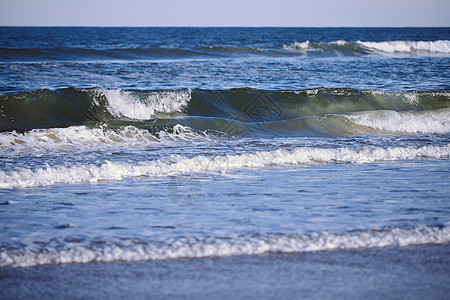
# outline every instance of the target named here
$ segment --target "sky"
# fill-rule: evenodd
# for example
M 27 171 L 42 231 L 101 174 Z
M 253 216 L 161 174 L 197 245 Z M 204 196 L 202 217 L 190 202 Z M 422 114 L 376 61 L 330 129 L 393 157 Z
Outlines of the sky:
M 407 26 L 426 27 L 450 27 L 450 0 L 271 0 L 190 0 L 46 0 L 0 0 L 0 26 L 276 26 L 309 27 L 338 27 L 342 26 L 367 27 L 403 27 Z

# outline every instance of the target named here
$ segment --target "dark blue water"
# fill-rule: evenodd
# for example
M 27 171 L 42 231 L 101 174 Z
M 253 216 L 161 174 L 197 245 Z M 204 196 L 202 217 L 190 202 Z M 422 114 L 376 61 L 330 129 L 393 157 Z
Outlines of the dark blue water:
M 448 64 L 450 32 L 447 28 L 404 28 L 400 29 L 384 28 L 375 29 L 367 28 L 0 28 L 1 91 L 5 92 L 67 87 L 88 87 L 95 86 L 128 89 L 205 88 L 209 89 L 251 87 L 263 89 L 297 89 L 321 87 L 337 88 L 342 87 L 391 90 L 412 90 L 449 89 Z M 368 47 L 359 42 L 376 42 L 378 47 Z M 311 44 L 305 48 L 296 47 L 296 43 L 303 43 L 307 41 Z M 338 41 L 345 44 L 334 44 Z
M 426 244 L 447 244 L 450 240 L 449 214 L 450 98 L 450 28 L 9 28 L 0 28 L 0 227 L 0 266 L 32 266 L 40 264 L 238 255 L 271 252 L 296 252 Z

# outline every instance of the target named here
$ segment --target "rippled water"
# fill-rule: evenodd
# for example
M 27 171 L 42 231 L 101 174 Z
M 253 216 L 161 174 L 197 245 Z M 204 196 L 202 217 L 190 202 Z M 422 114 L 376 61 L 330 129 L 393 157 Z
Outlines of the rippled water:
M 449 77 L 450 32 L 446 28 L 404 29 L 192 28 L 0 28 L 0 216 L 0 266 L 32 266 L 42 264 L 238 255 L 271 252 L 295 252 L 425 244 L 444 244 L 450 242 L 448 193 L 450 144 Z

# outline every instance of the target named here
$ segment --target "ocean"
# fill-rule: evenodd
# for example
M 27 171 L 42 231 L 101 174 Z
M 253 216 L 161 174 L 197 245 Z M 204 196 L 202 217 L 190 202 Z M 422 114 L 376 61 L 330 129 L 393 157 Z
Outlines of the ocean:
M 191 270 L 191 277 L 208 271 L 219 259 L 221 266 L 234 265 L 233 273 L 247 272 L 261 263 L 269 265 L 254 273 L 268 276 L 279 264 L 288 267 L 306 261 L 342 260 L 338 264 L 377 250 L 394 262 L 406 261 L 398 271 L 401 284 L 410 278 L 405 268 L 412 263 L 403 255 L 439 249 L 434 266 L 421 274 L 431 279 L 438 265 L 443 275 L 423 285 L 422 297 L 433 291 L 435 298 L 444 298 L 450 291 L 450 195 L 450 28 L 166 28 L 0 27 L 0 281 L 2 298 L 32 297 L 43 285 L 30 286 L 29 273 L 38 278 L 56 270 L 104 270 L 103 276 L 118 267 L 117 277 L 127 268 L 166 270 L 171 263 Z M 310 283 L 319 299 L 325 297 L 320 285 Z M 173 285 L 157 285 L 165 290 L 159 296 L 169 296 Z M 376 259 L 367 265 L 377 280 Z M 360 275 L 341 268 L 340 274 L 353 274 L 354 283 Z M 239 294 L 243 296 L 275 296 L 269 293 Z M 205 288 L 220 287 L 221 277 Z M 241 290 L 259 285 L 241 283 Z M 77 283 L 82 274 L 65 284 Z M 61 290 L 52 296 L 67 295 Z M 409 295 L 399 288 L 398 295 Z M 297 295 L 293 289 L 286 297 Z M 249 267 L 239 270 L 240 263 Z

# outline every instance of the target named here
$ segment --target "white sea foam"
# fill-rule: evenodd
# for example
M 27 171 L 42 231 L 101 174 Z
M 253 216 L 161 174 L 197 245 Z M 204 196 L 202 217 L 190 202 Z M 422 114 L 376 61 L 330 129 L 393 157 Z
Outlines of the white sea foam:
M 106 125 L 98 127 L 92 128 L 84 126 L 75 126 L 64 128 L 34 129 L 25 133 L 17 133 L 16 131 L 0 133 L 0 152 L 12 155 L 24 153 L 50 151 L 64 152 L 69 151 L 91 151 L 114 148 L 115 149 L 128 149 L 132 147 L 136 148 L 149 146 L 162 142 L 167 143 L 173 141 L 188 141 L 207 140 L 208 136 L 199 132 L 195 132 L 191 128 L 177 124 L 170 133 L 163 131 L 159 132 L 158 137 L 152 134 L 146 128 L 142 129 L 134 126 L 126 126 L 113 130 Z
M 164 113 L 168 114 L 173 113 L 179 113 L 185 107 L 186 107 L 191 97 L 190 91 L 188 90 L 167 91 L 161 92 L 149 93 L 142 99 L 137 98 L 133 92 L 120 89 L 99 89 L 98 92 L 102 94 L 107 98 L 109 105 L 108 110 L 114 115 L 120 117 L 124 117 L 143 120 L 153 118 L 156 113 Z
M 325 50 L 327 45 L 331 46 L 330 49 L 334 46 L 344 46 L 349 43 L 345 40 L 341 40 L 333 41 L 329 43 L 312 43 L 307 40 L 308 41 L 302 42 L 296 42 L 291 44 L 285 45 L 283 45 L 283 49 L 289 51 L 299 52 L 303 52 L 305 50 L 316 50 L 321 48 Z
M 399 147 L 384 148 L 380 147 L 348 148 L 336 148 L 300 147 L 289 150 L 262 151 L 235 155 L 217 156 L 207 156 L 201 155 L 191 158 L 178 155 L 173 155 L 157 160 L 137 163 L 119 162 L 111 162 L 107 161 L 102 164 L 82 164 L 69 167 L 65 166 L 43 167 L 35 169 L 21 168 L 9 171 L 0 171 L 0 188 L 18 188 L 44 186 L 55 184 L 63 184 L 87 182 L 95 182 L 103 180 L 121 180 L 125 178 L 143 176 L 168 176 L 176 174 L 186 174 L 202 172 L 222 172 L 230 169 L 249 168 L 317 163 L 329 163 L 340 162 L 363 163 L 387 160 L 403 160 L 423 157 L 436 158 L 450 158 L 450 144 L 445 146 Z
M 424 51 L 422 52 L 448 53 L 450 53 L 450 40 L 439 40 L 437 41 L 394 41 L 372 42 L 368 42 L 358 41 L 357 44 L 361 45 L 367 48 L 374 49 L 383 52 L 388 53 L 403 52 L 407 53 Z
M 342 46 L 347 44 L 347 41 L 343 40 L 339 40 L 335 41 L 329 43 L 331 44 L 334 44 Z
M 306 42 L 296 42 L 292 44 L 287 45 L 283 45 L 283 49 L 286 50 L 291 51 L 295 51 L 307 49 L 310 47 L 310 42 L 308 41 L 304 41 Z
M 386 53 L 388 54 L 399 53 L 416 54 L 416 55 L 433 53 L 438 54 L 450 54 L 450 40 L 424 41 L 386 41 L 378 42 L 362 41 L 350 42 L 342 40 L 338 40 L 327 43 L 310 43 L 309 41 L 301 42 L 296 42 L 291 44 L 283 45 L 284 50 L 296 52 L 303 52 L 306 50 L 316 50 L 320 49 L 324 50 L 329 49 L 329 50 L 336 49 L 336 46 L 340 47 L 345 46 L 355 47 L 355 46 L 364 48 L 368 50 L 374 51 L 380 54 Z M 360 51 L 356 47 L 354 51 Z
M 260 254 L 277 252 L 288 253 L 367 248 L 393 246 L 407 246 L 425 244 L 441 244 L 450 242 L 450 227 L 432 227 L 422 226 L 415 228 L 396 228 L 376 230 L 365 230 L 340 233 L 327 232 L 292 235 L 263 234 L 259 235 L 247 235 L 224 237 L 188 238 L 190 237 L 176 238 L 154 243 L 141 240 L 137 243 L 131 240 L 127 241 L 98 243 L 72 243 L 53 241 L 45 245 L 43 249 L 29 249 L 9 251 L 1 251 L 0 256 L 0 267 L 10 266 L 19 267 L 27 267 L 48 264 L 83 263 L 95 262 L 134 261 L 185 258 L 196 258 Z
M 450 108 L 437 110 L 420 112 L 398 112 L 390 110 L 358 113 L 344 115 L 346 116 L 344 117 L 358 125 L 364 126 L 383 131 L 399 133 L 425 133 L 440 134 L 450 132 Z

